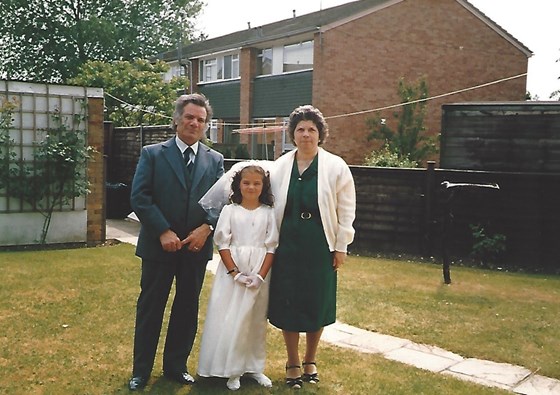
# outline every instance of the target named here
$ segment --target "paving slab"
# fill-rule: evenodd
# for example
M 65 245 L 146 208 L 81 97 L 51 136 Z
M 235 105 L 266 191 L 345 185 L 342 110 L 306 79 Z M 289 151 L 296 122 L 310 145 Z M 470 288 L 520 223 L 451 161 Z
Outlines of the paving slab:
M 560 394 L 560 381 L 543 376 L 537 375 L 532 375 L 513 388 L 513 391 L 518 394 L 531 395 L 556 395 Z
M 458 363 L 456 360 L 447 358 L 430 352 L 412 348 L 406 346 L 383 354 L 385 358 L 397 361 L 423 369 L 438 373 Z
M 501 383 L 491 381 L 484 378 L 466 374 L 454 372 L 448 369 L 440 372 L 442 374 L 451 376 L 461 380 L 468 381 L 482 385 L 490 387 L 495 387 L 500 388 L 506 390 L 512 391 L 512 387 Z

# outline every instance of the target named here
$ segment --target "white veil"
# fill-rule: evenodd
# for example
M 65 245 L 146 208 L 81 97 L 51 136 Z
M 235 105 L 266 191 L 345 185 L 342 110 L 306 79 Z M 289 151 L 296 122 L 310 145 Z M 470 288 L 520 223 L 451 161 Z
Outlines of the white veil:
M 218 180 L 198 202 L 201 207 L 213 218 L 218 218 L 223 207 L 230 202 L 230 197 L 232 193 L 231 186 L 234 175 L 243 168 L 252 165 L 259 166 L 269 173 L 274 164 L 274 161 L 260 160 L 250 160 L 236 163 Z

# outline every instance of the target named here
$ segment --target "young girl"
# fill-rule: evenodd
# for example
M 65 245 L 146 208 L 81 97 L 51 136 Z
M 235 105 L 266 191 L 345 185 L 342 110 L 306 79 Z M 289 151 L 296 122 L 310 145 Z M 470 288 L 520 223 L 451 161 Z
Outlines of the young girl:
M 235 173 L 231 185 L 232 194 L 230 199 L 232 203 L 222 209 L 215 231 L 214 240 L 219 250 L 221 261 L 218 266 L 210 297 L 202 336 L 198 369 L 198 375 L 205 377 L 219 377 L 228 378 L 227 387 L 231 390 L 240 389 L 240 376 L 253 378 L 262 386 L 271 387 L 271 380 L 263 374 L 265 362 L 265 340 L 267 325 L 267 310 L 269 290 L 268 274 L 272 264 L 275 250 L 278 243 L 278 236 L 273 209 L 273 198 L 271 192 L 269 175 L 259 166 L 248 165 Z

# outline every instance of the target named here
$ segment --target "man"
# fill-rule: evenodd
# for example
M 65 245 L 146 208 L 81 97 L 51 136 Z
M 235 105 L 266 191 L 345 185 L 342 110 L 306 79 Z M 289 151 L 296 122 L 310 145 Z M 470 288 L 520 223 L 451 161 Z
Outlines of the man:
M 212 257 L 213 248 L 211 236 L 216 219 L 209 217 L 197 202 L 224 173 L 224 159 L 222 155 L 199 142 L 203 137 L 212 115 L 212 110 L 207 99 L 201 94 L 182 95 L 176 102 L 172 125 L 177 136 L 165 142 L 143 147 L 131 189 L 131 205 L 141 223 L 136 253 L 142 260 L 141 291 L 137 302 L 135 331 L 133 372 L 128 387 L 132 391 L 144 388 L 148 382 L 154 363 L 164 312 L 174 278 L 176 289 L 168 326 L 163 357 L 163 373 L 165 377 L 182 384 L 192 384 L 194 380 L 187 370 L 187 360 L 192 348 L 197 329 L 199 297 L 203 282 L 207 263 Z

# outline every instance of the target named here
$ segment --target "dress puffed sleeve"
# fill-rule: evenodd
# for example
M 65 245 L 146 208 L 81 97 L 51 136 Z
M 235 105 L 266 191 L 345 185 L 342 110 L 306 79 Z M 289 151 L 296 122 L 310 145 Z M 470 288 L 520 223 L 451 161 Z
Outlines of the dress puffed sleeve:
M 231 244 L 232 235 L 231 220 L 232 219 L 233 205 L 229 204 L 229 205 L 224 206 L 219 217 L 214 234 L 214 240 L 219 250 L 229 249 Z
M 266 232 L 265 245 L 268 253 L 274 253 L 278 245 L 279 238 L 279 234 L 278 229 L 276 223 L 276 218 L 274 209 L 271 207 L 267 207 L 267 228 Z

